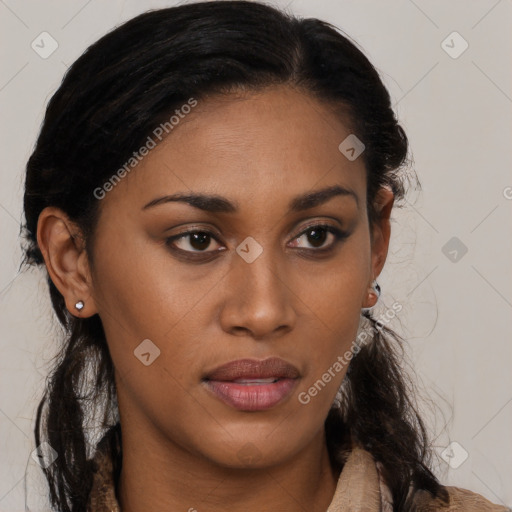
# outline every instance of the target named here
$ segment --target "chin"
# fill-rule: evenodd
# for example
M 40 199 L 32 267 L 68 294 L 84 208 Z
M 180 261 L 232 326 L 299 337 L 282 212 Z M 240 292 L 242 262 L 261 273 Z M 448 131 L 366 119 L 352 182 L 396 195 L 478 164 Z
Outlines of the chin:
M 240 431 L 240 436 L 225 434 L 222 440 L 215 440 L 216 437 L 204 436 L 212 440 L 212 443 L 202 454 L 219 466 L 226 468 L 253 469 L 266 469 L 282 463 L 291 458 L 300 451 L 302 446 L 301 439 L 291 439 L 289 433 L 285 434 L 270 436 L 272 429 L 250 436 L 250 430 L 246 426 L 245 431 Z M 211 451 L 212 446 L 216 449 Z

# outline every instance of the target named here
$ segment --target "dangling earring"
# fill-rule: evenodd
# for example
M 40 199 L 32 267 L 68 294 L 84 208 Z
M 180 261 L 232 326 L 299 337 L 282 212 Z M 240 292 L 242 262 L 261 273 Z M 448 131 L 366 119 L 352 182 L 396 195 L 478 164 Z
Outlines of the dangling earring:
M 84 306 L 84 302 L 83 301 L 79 301 L 75 304 L 75 308 L 80 311 L 81 310 L 82 310 Z

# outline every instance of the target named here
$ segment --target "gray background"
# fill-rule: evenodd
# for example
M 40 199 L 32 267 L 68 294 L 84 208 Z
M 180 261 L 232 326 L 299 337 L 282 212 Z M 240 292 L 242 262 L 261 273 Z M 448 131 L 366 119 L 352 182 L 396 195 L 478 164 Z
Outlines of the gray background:
M 387 263 L 379 281 L 383 290 L 379 307 L 383 314 L 397 300 L 404 308 L 390 325 L 406 338 L 409 357 L 418 374 L 419 388 L 437 404 L 437 410 L 426 402 L 421 402 L 438 456 L 434 470 L 444 483 L 469 488 L 495 502 L 512 506 L 512 386 L 511 257 L 512 253 L 511 96 L 512 0 L 450 1 L 409 1 L 280 0 L 273 3 L 304 17 L 318 17 L 336 25 L 357 41 L 380 72 L 391 93 L 399 118 L 410 139 L 415 167 L 424 188 L 421 193 L 412 191 L 405 208 L 393 214 L 392 241 Z M 2 249 L 0 255 L 0 320 L 1 324 L 0 397 L 0 511 L 25 510 L 24 490 L 27 485 L 30 510 L 47 510 L 45 484 L 40 470 L 31 457 L 35 411 L 48 369 L 49 358 L 56 352 L 59 329 L 52 313 L 43 273 L 37 269 L 19 274 L 19 225 L 21 220 L 24 167 L 35 142 L 47 101 L 58 86 L 67 67 L 92 43 L 116 25 L 150 8 L 176 5 L 171 1 L 31 1 L 0 0 L 1 67 L 0 86 L 2 164 L 0 174 L 0 218 Z M 55 52 L 44 60 L 30 45 L 45 30 L 59 43 Z M 452 33 L 456 31 L 470 46 L 459 56 L 464 41 Z

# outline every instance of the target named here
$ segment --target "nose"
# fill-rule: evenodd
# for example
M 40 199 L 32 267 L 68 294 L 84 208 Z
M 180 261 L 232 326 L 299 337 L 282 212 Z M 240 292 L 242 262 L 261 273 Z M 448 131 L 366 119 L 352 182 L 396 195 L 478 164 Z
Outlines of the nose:
M 249 335 L 255 339 L 261 340 L 281 336 L 294 328 L 297 316 L 293 304 L 295 295 L 287 281 L 287 275 L 268 251 L 264 251 L 255 261 L 249 263 L 237 254 L 234 254 L 232 267 L 226 276 L 224 284 L 224 301 L 220 316 L 221 325 L 224 331 L 234 335 L 245 336 Z

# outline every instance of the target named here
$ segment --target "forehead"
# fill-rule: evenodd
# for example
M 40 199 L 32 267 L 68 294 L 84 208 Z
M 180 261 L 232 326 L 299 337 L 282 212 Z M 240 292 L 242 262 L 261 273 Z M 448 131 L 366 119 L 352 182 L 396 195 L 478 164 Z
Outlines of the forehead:
M 308 190 L 328 185 L 337 184 L 359 191 L 362 202 L 365 197 L 365 170 L 362 158 L 351 161 L 340 152 L 339 144 L 352 133 L 346 118 L 341 118 L 334 108 L 288 86 L 276 86 L 262 91 L 215 97 L 201 101 L 187 114 L 183 114 L 168 136 L 146 155 L 129 174 L 124 177 L 108 199 L 132 205 L 142 205 L 165 193 L 197 191 L 231 196 L 244 205 L 296 196 Z

